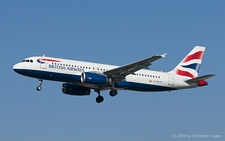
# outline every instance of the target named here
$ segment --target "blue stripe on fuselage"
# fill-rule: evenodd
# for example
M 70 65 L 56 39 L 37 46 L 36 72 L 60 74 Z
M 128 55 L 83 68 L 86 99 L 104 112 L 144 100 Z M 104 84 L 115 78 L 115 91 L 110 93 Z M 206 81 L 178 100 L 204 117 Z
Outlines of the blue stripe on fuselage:
M 64 82 L 81 83 L 81 76 L 79 75 L 66 74 L 60 73 L 51 72 L 43 71 L 32 70 L 18 69 L 13 70 L 22 75 L 23 75 L 34 78 L 37 78 L 46 80 L 59 81 Z M 177 90 L 174 88 L 166 87 L 154 85 L 149 84 L 145 84 L 133 82 L 122 81 L 114 86 L 117 88 L 123 88 L 128 90 L 141 91 L 166 91 Z M 110 85 L 109 86 L 110 88 Z
M 17 69 L 13 70 L 20 74 L 26 76 L 34 78 L 37 78 L 47 80 L 57 81 L 66 82 L 81 82 L 81 79 L 79 75 L 64 74 L 62 73 L 49 72 L 45 71 L 30 70 L 20 69 Z
M 169 91 L 176 90 L 178 89 L 168 87 L 153 85 L 149 84 L 137 83 L 133 82 L 121 81 L 117 86 L 117 87 L 122 88 L 126 88 L 128 90 L 141 91 L 145 92 L 143 91 L 156 91 L 154 92 L 161 91 Z

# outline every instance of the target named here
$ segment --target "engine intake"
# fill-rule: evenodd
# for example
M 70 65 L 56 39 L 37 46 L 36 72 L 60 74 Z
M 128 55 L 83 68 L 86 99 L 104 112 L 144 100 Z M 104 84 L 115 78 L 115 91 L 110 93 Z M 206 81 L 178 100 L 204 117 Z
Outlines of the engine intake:
M 102 74 L 99 74 L 91 72 L 83 72 L 81 75 L 81 82 L 91 84 L 101 85 L 104 84 L 110 84 L 111 82 L 111 78 L 109 78 L 106 76 Z
M 88 88 L 80 86 L 73 84 L 68 83 L 64 83 L 62 86 L 62 92 L 65 94 L 71 95 L 78 96 L 90 95 L 91 92 L 90 88 Z

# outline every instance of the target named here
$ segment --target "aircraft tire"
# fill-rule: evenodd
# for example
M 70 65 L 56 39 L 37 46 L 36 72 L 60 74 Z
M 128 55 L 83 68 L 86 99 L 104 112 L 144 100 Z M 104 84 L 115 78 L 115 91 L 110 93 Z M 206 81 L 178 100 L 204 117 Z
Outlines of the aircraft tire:
M 117 95 L 118 93 L 118 91 L 116 90 L 111 90 L 109 93 L 111 97 L 113 97 Z
M 38 90 L 36 91 L 39 91 L 43 88 L 40 86 L 39 85 L 36 89 Z
M 96 98 L 96 102 L 99 103 L 103 102 L 104 100 L 105 99 L 101 96 L 99 96 Z

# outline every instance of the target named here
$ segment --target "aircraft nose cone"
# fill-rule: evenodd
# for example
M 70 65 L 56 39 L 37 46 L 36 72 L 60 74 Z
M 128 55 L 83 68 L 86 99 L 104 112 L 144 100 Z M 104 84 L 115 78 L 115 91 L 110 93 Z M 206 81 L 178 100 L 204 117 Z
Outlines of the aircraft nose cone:
M 16 71 L 17 69 L 17 65 L 16 63 L 13 67 L 13 70 Z
M 16 64 L 13 66 L 13 70 L 18 73 L 19 73 L 19 71 L 21 68 L 19 64 Z

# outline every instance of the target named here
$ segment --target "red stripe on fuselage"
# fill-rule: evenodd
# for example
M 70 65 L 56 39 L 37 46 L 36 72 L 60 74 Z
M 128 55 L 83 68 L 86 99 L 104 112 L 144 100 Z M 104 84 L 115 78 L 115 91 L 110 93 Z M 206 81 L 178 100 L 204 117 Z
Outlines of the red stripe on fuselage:
M 200 51 L 195 53 L 191 55 L 190 55 L 185 58 L 184 62 L 187 62 L 191 60 L 198 59 L 202 60 L 202 59 L 204 52 L 202 51 Z
M 184 76 L 191 77 L 189 78 L 194 78 L 196 77 L 192 74 L 186 71 L 183 71 L 178 69 L 176 73 L 179 75 Z
M 55 62 L 61 62 L 61 61 L 49 59 L 43 58 L 39 58 L 38 60 L 46 61 Z

